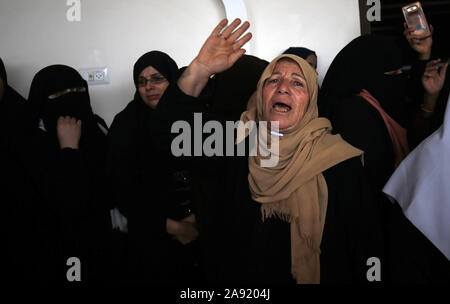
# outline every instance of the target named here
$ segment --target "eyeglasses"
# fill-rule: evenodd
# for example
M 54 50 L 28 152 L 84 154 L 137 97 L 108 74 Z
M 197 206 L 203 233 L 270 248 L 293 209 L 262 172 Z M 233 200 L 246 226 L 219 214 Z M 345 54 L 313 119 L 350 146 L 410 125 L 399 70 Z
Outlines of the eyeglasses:
M 47 97 L 50 99 L 54 99 L 64 95 L 71 92 L 86 92 L 86 88 L 84 87 L 78 87 L 74 88 L 70 88 L 60 91 L 49 96 Z
M 167 81 L 165 77 L 160 74 L 153 74 L 155 75 L 151 75 L 149 79 L 148 79 L 144 77 L 139 77 L 137 83 L 139 87 L 143 87 L 147 86 L 148 81 L 149 82 L 154 85 L 163 83 L 163 82 Z

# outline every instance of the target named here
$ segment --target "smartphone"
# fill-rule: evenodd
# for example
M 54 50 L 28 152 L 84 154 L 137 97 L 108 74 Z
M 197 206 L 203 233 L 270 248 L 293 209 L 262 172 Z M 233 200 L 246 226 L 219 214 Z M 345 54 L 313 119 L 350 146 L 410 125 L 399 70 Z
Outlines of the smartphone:
M 427 22 L 420 2 L 415 2 L 402 7 L 402 11 L 408 27 L 414 27 L 415 29 L 414 34 L 424 36 L 430 35 L 431 33 Z

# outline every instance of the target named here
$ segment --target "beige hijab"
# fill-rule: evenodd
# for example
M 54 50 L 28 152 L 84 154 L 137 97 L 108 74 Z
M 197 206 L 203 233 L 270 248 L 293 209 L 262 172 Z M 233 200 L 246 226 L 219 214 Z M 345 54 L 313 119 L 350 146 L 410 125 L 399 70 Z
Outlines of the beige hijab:
M 263 218 L 278 216 L 291 223 L 291 271 L 297 283 L 320 283 L 320 247 L 325 220 L 328 198 L 328 190 L 322 172 L 347 159 L 364 154 L 361 150 L 355 148 L 343 140 L 340 135 L 331 135 L 332 126 L 326 118 L 318 118 L 317 95 L 317 74 L 305 60 L 293 55 L 281 55 L 273 60 L 264 71 L 258 83 L 256 95 L 256 107 L 242 114 L 241 121 L 263 121 L 262 110 L 262 91 L 265 80 L 270 77 L 278 61 L 283 58 L 288 57 L 298 63 L 306 78 L 309 94 L 309 105 L 302 119 L 296 128 L 279 138 L 279 163 L 274 167 L 260 167 L 260 161 L 265 157 L 255 156 L 249 156 L 249 174 L 248 178 L 251 193 L 254 200 L 262 204 L 262 212 Z

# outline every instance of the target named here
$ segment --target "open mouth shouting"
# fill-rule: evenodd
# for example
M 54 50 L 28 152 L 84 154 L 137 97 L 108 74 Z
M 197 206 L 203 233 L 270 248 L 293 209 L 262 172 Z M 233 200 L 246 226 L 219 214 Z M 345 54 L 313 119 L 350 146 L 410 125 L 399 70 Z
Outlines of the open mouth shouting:
M 278 122 L 281 133 L 287 133 L 294 129 L 300 122 L 308 106 L 309 99 L 308 88 L 305 77 L 297 62 L 285 60 L 277 62 L 271 74 L 264 82 L 262 90 L 262 119 L 268 122 Z
M 286 113 L 290 111 L 291 111 L 292 107 L 287 104 L 282 102 L 275 102 L 272 106 L 272 111 L 279 113 Z

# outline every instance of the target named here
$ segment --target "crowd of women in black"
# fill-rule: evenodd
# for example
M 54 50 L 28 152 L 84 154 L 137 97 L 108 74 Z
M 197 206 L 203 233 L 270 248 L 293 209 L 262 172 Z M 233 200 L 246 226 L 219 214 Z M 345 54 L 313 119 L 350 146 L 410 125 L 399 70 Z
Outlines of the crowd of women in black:
M 312 283 L 368 283 L 368 259 L 375 257 L 381 262 L 381 283 L 417 283 L 450 282 L 450 261 L 404 216 L 399 206 L 390 202 L 381 190 L 395 169 L 416 145 L 442 125 L 449 92 L 449 83 L 446 77 L 447 64 L 441 65 L 432 51 L 432 37 L 415 37 L 412 29 L 405 29 L 405 37 L 363 36 L 356 38 L 340 51 L 330 67 L 319 90 L 317 82 L 317 57 L 314 51 L 303 48 L 290 48 L 270 63 L 253 56 L 245 55 L 242 46 L 251 39 L 251 34 L 243 35 L 250 25 L 236 20 L 229 25 L 224 20 L 216 27 L 190 65 L 180 69 L 170 56 L 158 50 L 141 55 L 133 67 L 133 79 L 136 91 L 132 100 L 115 118 L 110 128 L 92 111 L 87 84 L 73 68 L 63 65 L 47 66 L 34 76 L 27 101 L 8 85 L 5 66 L 0 60 L 1 186 L 4 230 L 6 234 L 6 274 L 10 282 L 67 282 L 68 258 L 77 257 L 81 263 L 81 281 L 189 285 L 208 283 L 277 284 Z M 203 121 L 279 121 L 279 163 L 271 168 L 260 167 L 263 156 L 203 157 L 174 157 L 171 151 L 173 121 L 192 121 L 194 112 L 203 112 Z M 401 58 L 406 51 L 400 47 L 402 39 L 409 42 L 411 52 L 415 51 L 418 60 L 407 63 Z M 248 136 L 235 144 L 249 144 Z

